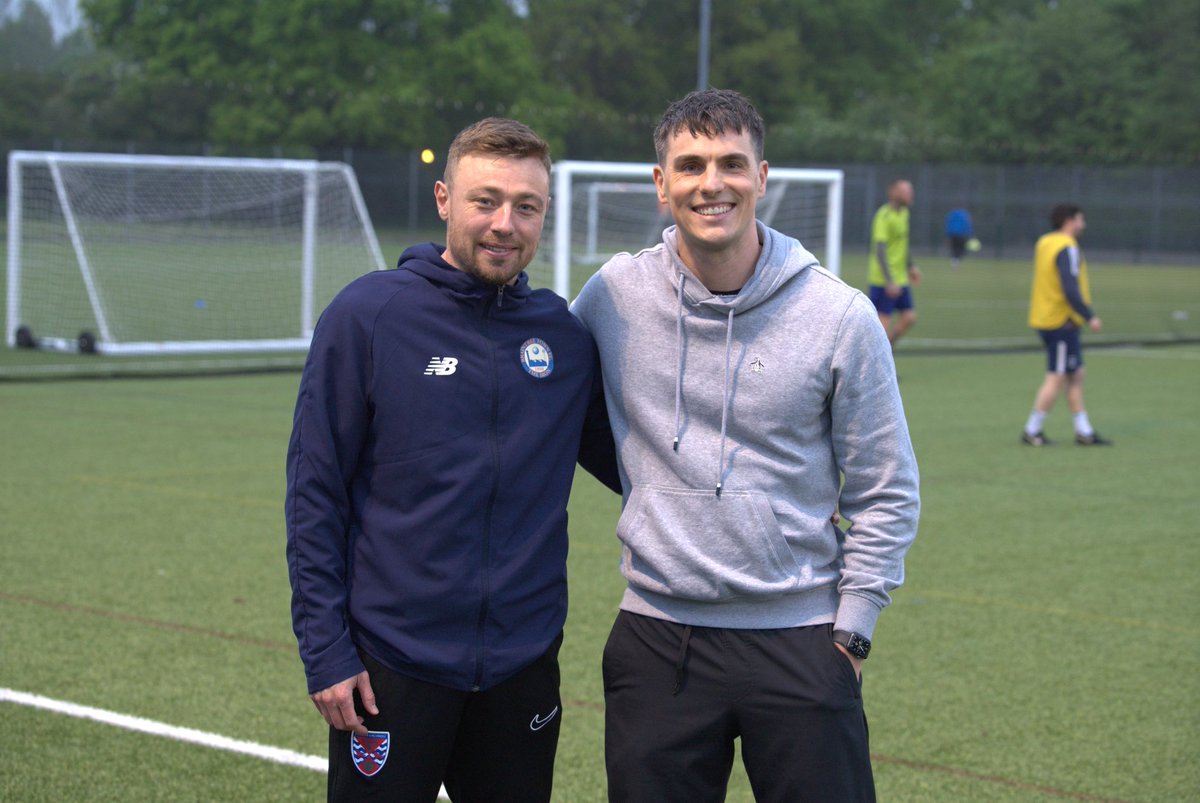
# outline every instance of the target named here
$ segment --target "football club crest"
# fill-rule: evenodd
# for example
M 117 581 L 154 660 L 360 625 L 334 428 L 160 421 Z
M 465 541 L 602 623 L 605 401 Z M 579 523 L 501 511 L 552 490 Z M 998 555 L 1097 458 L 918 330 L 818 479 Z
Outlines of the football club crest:
M 552 373 L 554 366 L 553 354 L 548 344 L 537 338 L 532 338 L 522 344 L 520 357 L 522 366 L 526 372 L 535 378 L 539 379 L 548 377 Z
M 372 777 L 381 771 L 386 762 L 388 756 L 390 743 L 390 732 L 382 731 L 369 731 L 365 736 L 356 733 L 352 734 L 350 743 L 352 760 L 360 773 L 366 777 Z

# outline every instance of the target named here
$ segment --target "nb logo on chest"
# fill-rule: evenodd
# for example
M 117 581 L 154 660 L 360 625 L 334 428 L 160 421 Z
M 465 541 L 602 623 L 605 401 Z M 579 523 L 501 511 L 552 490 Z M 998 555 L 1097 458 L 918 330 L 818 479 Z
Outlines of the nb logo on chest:
M 431 375 L 446 376 L 454 374 L 458 363 L 458 359 L 453 357 L 432 357 L 429 362 L 423 373 L 427 376 Z

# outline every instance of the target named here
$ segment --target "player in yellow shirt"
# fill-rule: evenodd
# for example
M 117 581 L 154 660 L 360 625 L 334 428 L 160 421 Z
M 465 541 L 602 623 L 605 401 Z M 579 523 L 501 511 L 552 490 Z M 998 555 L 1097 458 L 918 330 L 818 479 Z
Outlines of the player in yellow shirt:
M 1042 236 L 1035 246 L 1034 271 L 1028 324 L 1039 333 L 1046 347 L 1047 371 L 1022 434 L 1022 443 L 1033 446 L 1052 445 L 1043 433 L 1044 420 L 1059 396 L 1065 392 L 1074 423 L 1077 445 L 1110 445 L 1093 429 L 1085 409 L 1083 391 L 1085 372 L 1083 364 L 1080 331 L 1085 324 L 1093 332 L 1101 331 L 1101 322 L 1092 309 L 1086 262 L 1082 257 L 1077 240 L 1087 225 L 1082 209 L 1073 204 L 1060 204 L 1050 212 L 1052 231 Z
M 893 346 L 916 321 L 916 313 L 911 288 L 919 284 L 921 273 L 913 262 L 909 246 L 909 209 L 913 203 L 914 191 L 911 181 L 898 179 L 888 185 L 888 202 L 880 207 L 873 218 L 868 273 L 869 297 Z

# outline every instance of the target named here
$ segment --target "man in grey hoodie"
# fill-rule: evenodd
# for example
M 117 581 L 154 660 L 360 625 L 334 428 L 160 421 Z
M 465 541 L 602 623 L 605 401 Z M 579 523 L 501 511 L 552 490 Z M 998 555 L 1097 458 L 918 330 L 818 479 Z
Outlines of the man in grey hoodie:
M 898 391 L 891 349 L 868 299 L 825 270 L 800 243 L 756 221 L 755 209 L 767 182 L 762 119 L 745 97 L 725 89 L 693 92 L 667 109 L 655 132 L 657 190 L 675 218 L 659 245 L 636 254 L 617 253 L 584 287 L 572 308 L 597 339 L 625 494 L 617 534 L 622 543 L 621 569 L 628 583 L 603 659 L 606 711 L 606 760 L 610 801 L 723 801 L 737 737 L 757 800 L 875 800 L 860 679 L 878 614 L 903 580 L 903 558 L 916 533 L 919 505 L 917 468 Z

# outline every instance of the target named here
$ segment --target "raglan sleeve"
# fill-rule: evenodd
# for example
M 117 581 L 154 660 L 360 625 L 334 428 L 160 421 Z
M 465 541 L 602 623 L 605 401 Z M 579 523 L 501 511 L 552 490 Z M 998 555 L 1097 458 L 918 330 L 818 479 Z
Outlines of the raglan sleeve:
M 840 603 L 834 626 L 870 637 L 880 611 L 891 602 L 890 592 L 904 583 L 904 558 L 916 535 L 920 508 L 918 468 L 895 375 L 894 361 L 888 341 L 869 301 L 856 292 L 842 317 L 831 362 L 833 388 L 830 401 L 833 448 L 844 482 L 839 500 L 839 513 L 851 523 L 844 537 L 844 566 L 839 584 Z
M 595 369 L 582 436 L 578 462 L 608 488 L 618 494 L 622 493 L 615 445 L 604 393 L 603 366 L 598 347 L 594 346 L 594 361 Z M 594 339 L 590 324 L 594 321 L 594 307 L 596 300 L 596 283 L 601 280 L 593 275 L 570 307 L 572 313 L 589 332 L 589 339 Z
M 351 516 L 351 483 L 368 430 L 371 411 L 369 399 L 371 342 L 369 326 L 344 291 L 327 309 L 316 326 L 300 384 L 286 460 L 286 551 L 292 594 L 292 618 L 310 694 L 364 671 L 350 636 L 347 611 L 348 538 Z

